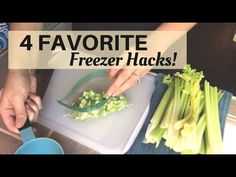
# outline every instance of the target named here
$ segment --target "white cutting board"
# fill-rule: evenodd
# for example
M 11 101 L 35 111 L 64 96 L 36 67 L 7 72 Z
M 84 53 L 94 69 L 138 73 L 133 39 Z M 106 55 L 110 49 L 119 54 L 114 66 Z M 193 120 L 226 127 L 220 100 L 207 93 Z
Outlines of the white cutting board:
M 68 137 L 103 154 L 114 154 L 112 153 L 122 154 L 126 152 L 132 144 L 140 129 L 147 115 L 151 96 L 154 89 L 154 82 L 155 84 L 154 76 L 150 75 L 146 75 L 143 79 L 141 83 L 133 87 L 126 92 L 125 92 L 129 99 L 132 106 L 126 109 L 106 117 L 97 118 L 97 119 L 85 122 L 78 120 L 74 120 L 64 116 L 67 115 L 69 111 L 55 101 L 65 96 L 74 83 L 92 70 L 55 70 L 43 99 L 43 108 L 39 117 L 39 123 Z

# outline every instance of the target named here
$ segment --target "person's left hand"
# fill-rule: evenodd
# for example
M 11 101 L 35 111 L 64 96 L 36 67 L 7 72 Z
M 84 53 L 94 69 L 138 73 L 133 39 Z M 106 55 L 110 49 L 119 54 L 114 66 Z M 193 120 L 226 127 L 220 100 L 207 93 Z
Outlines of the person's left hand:
M 116 77 L 115 81 L 112 84 L 108 89 L 106 93 L 109 96 L 116 96 L 122 93 L 137 83 L 141 81 L 141 78 L 147 74 L 150 70 L 151 69 L 111 69 L 109 72 L 109 77 L 112 78 Z
M 32 75 L 30 75 L 28 71 L 20 70 L 12 70 L 8 72 L 8 74 L 7 79 L 2 92 L 0 102 L 0 114 L 4 122 L 8 129 L 16 133 L 19 133 L 18 128 L 21 128 L 24 124 L 26 120 L 27 116 L 28 116 L 30 120 L 31 120 L 37 117 L 38 112 L 42 107 L 42 105 L 40 97 L 36 96 L 36 85 L 37 87 L 36 77 Z

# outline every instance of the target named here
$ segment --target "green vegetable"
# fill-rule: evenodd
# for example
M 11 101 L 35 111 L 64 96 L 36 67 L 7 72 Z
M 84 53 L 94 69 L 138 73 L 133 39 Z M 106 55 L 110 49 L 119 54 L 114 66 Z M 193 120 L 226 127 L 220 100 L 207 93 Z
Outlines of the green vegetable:
M 165 145 L 175 151 L 183 154 L 212 153 L 219 153 L 223 152 L 223 145 L 222 141 L 219 117 L 218 103 L 223 95 L 223 91 L 218 91 L 216 87 L 211 87 L 206 80 L 202 91 L 199 84 L 204 77 L 203 72 L 192 69 L 190 65 L 186 65 L 181 73 L 179 71 L 173 75 L 175 76 L 165 75 L 163 79 L 163 83 L 169 85 L 149 124 L 145 136 L 144 143 L 149 143 L 156 144 L 157 148 L 163 137 L 165 140 Z
M 223 146 L 221 134 L 220 124 L 219 120 L 218 101 L 218 94 L 217 89 L 216 87 L 212 87 L 208 84 L 210 83 L 206 81 L 204 82 L 205 100 L 206 120 L 207 123 L 206 136 L 207 150 L 206 148 L 207 153 L 222 153 L 223 151 Z
M 110 114 L 124 109 L 130 106 L 129 102 L 127 97 L 120 95 L 122 96 L 117 96 L 109 98 L 109 99 L 105 105 L 99 109 L 87 112 L 78 112 L 74 111 L 70 113 L 70 114 L 73 119 L 80 120 L 90 120 L 96 118 L 105 116 L 110 115 Z M 73 106 L 83 108 L 87 106 L 91 106 L 98 103 L 103 100 L 108 98 L 105 93 L 106 92 L 96 93 L 95 91 L 89 90 L 87 90 L 83 92 L 83 95 L 77 102 L 73 103 Z
M 152 120 L 151 118 L 151 123 L 150 123 L 147 131 L 148 131 L 145 136 L 144 143 L 147 142 L 147 143 L 151 142 L 152 143 L 156 142 L 153 138 L 152 133 L 151 133 L 159 124 L 162 119 L 163 116 L 166 110 L 167 106 L 169 103 L 169 101 L 174 90 L 174 85 L 172 82 L 166 91 L 157 109 L 154 114 Z M 166 77 L 164 77 L 164 79 L 169 78 L 168 76 Z M 159 144 L 158 141 L 157 143 Z

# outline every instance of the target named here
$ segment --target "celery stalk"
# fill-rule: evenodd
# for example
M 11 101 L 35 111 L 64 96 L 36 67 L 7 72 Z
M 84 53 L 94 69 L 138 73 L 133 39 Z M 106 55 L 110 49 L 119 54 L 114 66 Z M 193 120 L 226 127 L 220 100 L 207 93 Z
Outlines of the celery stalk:
M 179 130 L 176 130 L 174 127 L 175 124 L 178 120 L 179 113 L 180 107 L 180 82 L 179 78 L 176 78 L 174 84 L 175 82 L 175 89 L 174 94 L 175 92 L 174 101 L 173 109 L 172 111 L 170 123 L 168 129 L 168 141 L 173 141 L 174 143 L 177 139 L 179 135 Z
M 173 150 L 176 152 L 182 152 L 184 150 L 183 141 L 183 136 L 180 134 L 177 141 L 176 142 L 173 146 Z
M 175 124 L 175 129 L 178 130 L 179 130 L 184 127 L 184 125 L 188 120 L 192 114 L 192 110 L 190 106 L 190 99 L 188 99 L 186 105 L 187 103 L 186 108 L 184 114 L 184 118 L 180 120 L 178 120 Z
M 204 135 L 203 137 L 206 126 L 206 120 L 205 116 L 207 115 L 203 114 L 197 124 L 196 129 L 196 135 L 197 135 L 196 139 L 195 152 L 198 153 L 199 153 L 201 149 L 202 141 L 204 137 Z
M 163 119 L 160 125 L 161 128 L 163 129 L 167 129 L 169 126 L 169 122 L 170 124 L 172 109 L 173 111 L 174 100 L 172 99 L 170 104 L 167 109 L 167 111 L 166 111 Z
M 205 100 L 205 107 L 207 124 L 206 133 L 206 140 L 207 144 L 206 145 L 207 153 L 222 153 L 223 151 L 223 146 L 221 134 L 220 123 L 219 119 L 218 100 L 218 94 L 217 89 L 216 87 L 212 87 L 208 84 L 210 83 L 206 81 L 204 82 Z
M 191 154 L 196 154 L 190 149 L 186 149 L 182 151 L 181 154 L 185 154 L 186 156 L 186 154 L 190 155 Z
M 158 126 L 150 133 L 149 137 L 150 136 L 156 144 L 156 147 L 158 147 L 160 142 L 161 142 L 163 134 L 164 134 L 165 129 L 163 129 Z
M 187 105 L 189 97 L 189 94 L 185 92 L 184 91 L 181 95 L 180 102 L 181 107 L 180 105 L 179 119 L 181 119 L 185 116 L 184 115 Z
M 181 130 L 181 134 L 183 138 L 182 143 L 184 149 L 191 149 L 194 153 L 195 151 L 196 141 L 197 137 L 196 139 L 197 135 L 196 133 L 197 129 L 196 131 L 196 126 L 190 125 L 185 125 L 185 127 Z
M 204 139 L 205 140 L 204 136 L 205 137 L 204 135 L 202 140 L 200 149 L 199 154 L 206 154 L 205 143 Z
M 167 89 L 158 106 L 149 124 L 145 135 L 145 140 L 143 141 L 147 142 L 151 142 L 152 138 L 150 137 L 149 136 L 149 135 L 152 131 L 153 130 L 158 126 L 160 122 L 163 118 L 163 116 L 165 113 L 167 106 L 169 103 L 169 101 L 174 90 L 174 83 L 171 83 Z

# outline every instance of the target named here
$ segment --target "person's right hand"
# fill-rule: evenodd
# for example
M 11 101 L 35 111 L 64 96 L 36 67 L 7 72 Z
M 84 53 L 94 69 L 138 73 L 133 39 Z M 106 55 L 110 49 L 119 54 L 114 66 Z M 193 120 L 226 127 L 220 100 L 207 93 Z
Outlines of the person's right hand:
M 18 70 L 12 70 L 14 71 L 9 71 L 8 76 L 1 95 L 0 102 L 0 114 L 4 122 L 8 129 L 16 133 L 19 133 L 18 129 L 21 128 L 24 124 L 26 120 L 27 116 L 28 116 L 30 120 L 35 119 L 38 115 L 39 110 L 41 109 L 42 105 L 40 97 L 36 96 L 36 77 L 29 74 L 28 71 Z
M 136 84 L 139 83 L 140 79 L 147 74 L 150 70 L 151 69 L 110 69 L 109 72 L 109 78 L 115 78 L 114 82 L 111 85 L 108 89 L 106 93 L 109 96 L 116 96 L 122 93 Z

